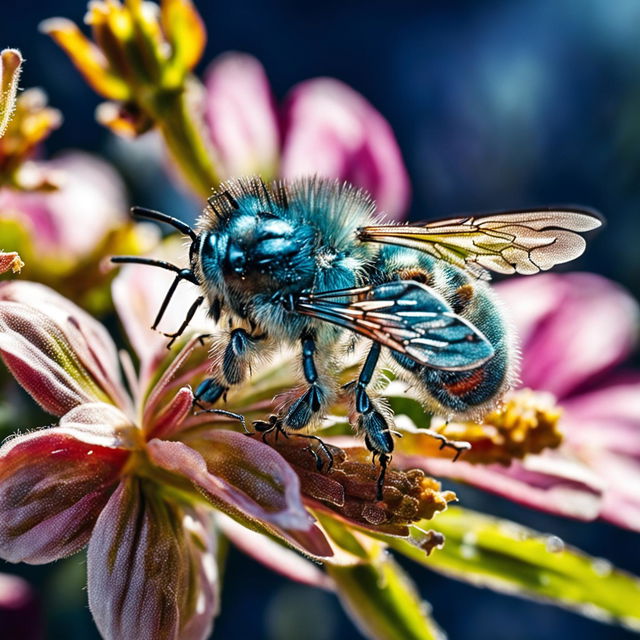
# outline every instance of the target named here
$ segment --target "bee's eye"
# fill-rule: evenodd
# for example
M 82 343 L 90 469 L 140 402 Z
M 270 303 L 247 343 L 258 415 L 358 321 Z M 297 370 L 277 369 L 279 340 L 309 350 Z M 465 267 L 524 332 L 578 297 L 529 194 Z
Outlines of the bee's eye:
M 211 232 L 204 236 L 201 241 L 200 249 L 200 253 L 203 260 L 212 258 L 217 252 L 217 234 Z

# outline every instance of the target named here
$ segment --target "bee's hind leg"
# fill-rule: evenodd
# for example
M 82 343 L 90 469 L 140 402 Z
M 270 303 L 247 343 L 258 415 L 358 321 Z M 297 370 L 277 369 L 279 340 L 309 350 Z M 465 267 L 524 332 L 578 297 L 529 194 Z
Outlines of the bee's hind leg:
M 308 439 L 318 442 L 317 450 L 310 445 L 304 449 L 309 451 L 313 457 L 318 471 L 324 470 L 328 473 L 332 469 L 334 462 L 334 456 L 329 447 L 322 439 L 315 435 L 294 433 L 292 434 L 287 433 L 283 426 L 282 421 L 277 415 L 271 415 L 268 421 L 253 421 L 253 426 L 256 432 L 262 434 L 262 438 L 263 442 L 267 442 L 266 437 L 268 433 L 275 432 L 276 442 L 280 433 L 287 439 L 291 437 Z M 323 459 L 318 452 L 318 450 L 322 452 L 326 459 L 326 467 Z
M 380 343 L 374 342 L 371 347 L 357 381 L 349 384 L 347 388 L 354 389 L 355 410 L 359 414 L 358 421 L 358 426 L 365 434 L 365 443 L 368 449 L 373 452 L 373 457 L 379 456 L 379 461 L 381 469 L 377 487 L 377 499 L 381 501 L 382 497 L 386 469 L 391 459 L 391 453 L 394 448 L 392 431 L 387 419 L 367 394 L 366 389 L 372 378 L 380 355 L 381 347 Z

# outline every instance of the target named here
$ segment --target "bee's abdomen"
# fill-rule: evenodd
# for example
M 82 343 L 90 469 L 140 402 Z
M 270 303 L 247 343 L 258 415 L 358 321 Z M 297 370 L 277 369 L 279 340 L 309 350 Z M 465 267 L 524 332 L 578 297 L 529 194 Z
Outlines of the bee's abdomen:
M 421 365 L 401 354 L 392 351 L 393 359 L 410 375 L 409 379 L 423 394 L 423 400 L 428 410 L 441 415 L 477 415 L 497 404 L 510 382 L 513 358 L 512 348 L 509 333 L 501 311 L 490 288 L 485 282 L 478 281 L 464 271 L 450 264 L 412 250 L 400 250 L 386 266 L 391 267 L 394 262 L 402 264 L 402 268 L 390 269 L 396 279 L 416 279 L 430 286 L 443 296 L 454 312 L 473 324 L 490 342 L 494 350 L 494 356 L 479 367 L 465 371 L 449 371 Z M 415 261 L 415 265 L 407 265 L 407 251 Z M 419 274 L 420 280 L 412 274 Z

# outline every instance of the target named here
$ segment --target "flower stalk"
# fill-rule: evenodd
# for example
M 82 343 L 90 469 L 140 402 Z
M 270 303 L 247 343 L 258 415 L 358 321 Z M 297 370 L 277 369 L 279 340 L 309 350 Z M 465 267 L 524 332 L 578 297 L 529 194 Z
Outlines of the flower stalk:
M 99 1 L 90 3 L 85 21 L 92 27 L 93 42 L 86 37 L 73 22 L 60 18 L 53 18 L 42 23 L 41 30 L 50 35 L 67 54 L 92 87 L 110 101 L 99 106 L 97 116 L 99 121 L 120 135 L 135 137 L 155 126 L 160 132 L 172 157 L 188 184 L 202 197 L 207 197 L 220 180 L 213 154 L 206 141 L 204 124 L 199 121 L 202 110 L 196 103 L 203 100 L 204 90 L 191 71 L 200 59 L 204 48 L 206 33 L 199 15 L 190 0 L 163 0 L 159 6 L 138 0 L 125 0 L 124 3 Z

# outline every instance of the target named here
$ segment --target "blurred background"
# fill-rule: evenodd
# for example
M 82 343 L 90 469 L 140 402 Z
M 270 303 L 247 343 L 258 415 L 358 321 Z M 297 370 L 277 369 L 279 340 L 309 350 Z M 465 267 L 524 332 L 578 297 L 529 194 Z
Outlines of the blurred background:
M 209 41 L 202 66 L 227 49 L 250 52 L 263 62 L 277 98 L 282 98 L 293 84 L 313 76 L 335 76 L 357 89 L 381 111 L 396 132 L 410 174 L 413 191 L 410 218 L 415 221 L 461 213 L 558 204 L 586 205 L 602 211 L 609 225 L 593 239 L 585 255 L 570 268 L 594 271 L 618 281 L 640 298 L 640 2 L 636 0 L 500 0 L 445 2 L 334 1 L 303 3 L 293 1 L 237 0 L 230 3 L 195 1 L 208 27 Z M 98 152 L 116 164 L 130 188 L 132 202 L 164 210 L 192 221 L 202 206 L 162 178 L 161 165 L 141 165 L 136 145 L 118 142 L 94 121 L 94 108 L 100 101 L 52 41 L 37 31 L 39 21 L 57 14 L 81 23 L 86 5 L 82 0 L 24 0 L 1 5 L 0 46 L 20 47 L 26 59 L 21 87 L 44 87 L 53 106 L 61 110 L 66 122 L 48 139 L 47 154 L 71 147 Z M 227 564 L 221 614 L 213 635 L 215 640 L 232 638 L 330 640 L 359 638 L 334 597 L 285 581 L 232 550 Z M 478 590 L 404 563 L 433 607 L 435 618 L 452 637 L 499 640 L 577 637 L 611 640 L 638 636 L 556 609 Z M 534 512 L 465 487 L 455 487 L 464 505 L 559 535 L 567 542 L 640 575 L 637 535 L 602 523 L 582 524 Z M 0 566 L 0 570 L 24 576 L 34 583 L 47 619 L 47 637 L 84 638 L 98 637 L 85 604 L 85 570 L 82 555 L 50 567 Z

